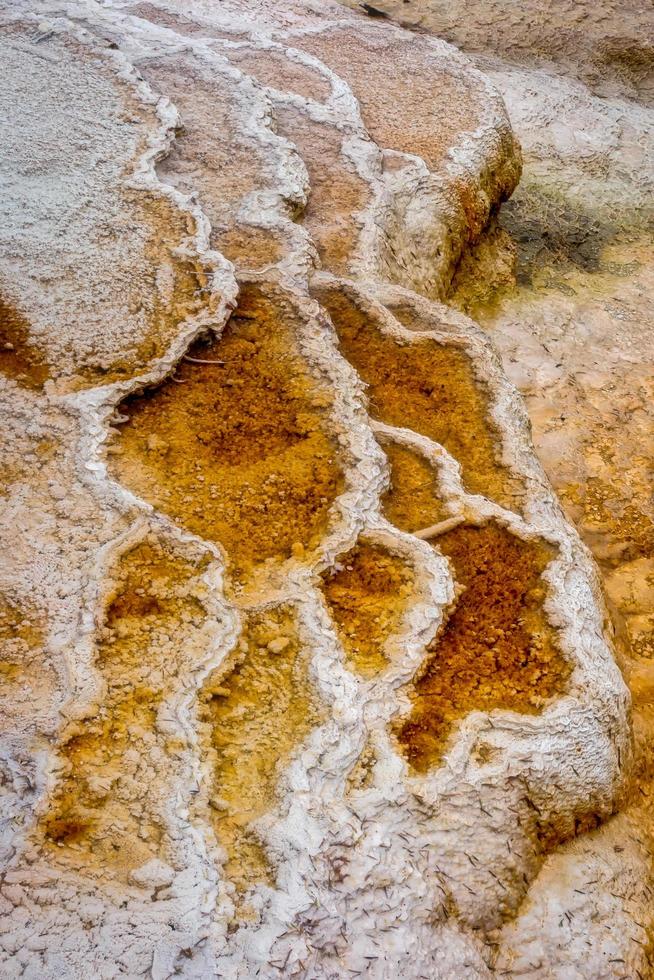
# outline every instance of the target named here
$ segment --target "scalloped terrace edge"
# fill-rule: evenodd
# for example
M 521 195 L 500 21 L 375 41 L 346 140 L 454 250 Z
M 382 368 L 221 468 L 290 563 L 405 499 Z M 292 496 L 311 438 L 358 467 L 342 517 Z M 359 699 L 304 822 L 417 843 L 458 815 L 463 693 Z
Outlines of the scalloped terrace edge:
M 341 416 L 358 475 L 358 487 L 342 505 L 341 517 L 317 568 L 325 568 L 350 547 L 364 528 L 397 553 L 411 555 L 421 574 L 417 599 L 408 627 L 405 657 L 384 686 L 363 690 L 338 668 L 338 643 L 314 596 L 312 579 L 297 567 L 276 593 L 276 601 L 289 596 L 300 610 L 305 629 L 317 647 L 314 659 L 323 695 L 331 696 L 340 720 L 327 725 L 320 734 L 330 748 L 325 752 L 315 731 L 284 779 L 287 794 L 260 831 L 283 858 L 280 876 L 289 889 L 287 897 L 261 889 L 255 903 L 271 938 L 265 960 L 299 964 L 305 955 L 300 940 L 287 937 L 298 908 L 330 894 L 325 882 L 313 897 L 305 879 L 310 869 L 305 859 L 289 863 L 290 832 L 300 815 L 292 796 L 307 779 L 321 802 L 303 823 L 309 841 L 321 840 L 325 853 L 354 841 L 338 840 L 348 810 L 320 776 L 321 759 L 348 773 L 362 747 L 361 728 L 364 712 L 376 711 L 383 725 L 372 726 L 376 747 L 383 759 L 384 782 L 366 790 L 359 802 L 362 812 L 380 813 L 381 804 L 391 805 L 387 780 L 405 782 L 407 772 L 382 730 L 397 708 L 387 703 L 389 691 L 401 690 L 421 660 L 424 641 L 437 630 L 439 619 L 452 594 L 447 566 L 423 543 L 390 527 L 377 513 L 376 501 L 388 475 L 364 409 L 363 389 L 336 352 L 333 336 L 322 349 L 333 361 L 332 378 L 341 399 Z M 626 694 L 603 637 L 603 605 L 592 563 L 574 531 L 566 525 L 533 453 L 522 403 L 502 372 L 496 355 L 479 329 L 470 321 L 399 286 L 384 285 L 373 280 L 350 285 L 387 309 L 394 302 L 410 302 L 424 319 L 452 334 L 460 334 L 474 351 L 476 367 L 493 392 L 493 412 L 513 469 L 524 475 L 530 493 L 524 521 L 481 499 L 463 493 L 454 459 L 444 459 L 450 494 L 482 520 L 499 516 L 523 536 L 542 534 L 560 545 L 561 555 L 547 573 L 552 598 L 548 609 L 562 624 L 562 641 L 576 663 L 578 701 L 563 698 L 548 713 L 552 723 L 551 737 L 565 740 L 566 709 L 573 710 L 580 747 L 593 735 L 602 741 L 607 761 L 613 748 L 627 758 Z M 114 409 L 126 395 L 159 383 L 174 367 L 193 340 L 208 328 L 220 330 L 236 300 L 237 288 L 231 265 L 208 248 L 208 220 L 197 205 L 157 180 L 155 164 L 169 149 L 178 117 L 164 98 L 156 101 L 161 127 L 139 164 L 139 180 L 167 195 L 196 221 L 193 249 L 211 271 L 215 308 L 185 324 L 166 355 L 134 379 L 60 399 L 84 419 L 85 433 L 78 450 L 81 479 L 125 509 L 141 512 L 127 538 L 135 541 L 151 523 L 183 547 L 208 549 L 216 560 L 210 571 L 215 605 L 232 625 L 216 636 L 202 676 L 218 664 L 235 637 L 233 612 L 223 604 L 220 551 L 175 530 L 149 507 L 108 479 L 100 453 Z M 484 719 L 473 717 L 463 722 L 444 769 L 396 790 L 394 803 L 402 803 L 407 813 L 387 826 L 388 831 L 407 832 L 418 797 L 424 806 L 455 806 L 460 799 L 457 784 L 464 773 L 483 797 L 483 776 L 471 771 L 468 756 Z M 422 942 L 421 962 L 450 971 L 458 953 L 477 957 L 478 976 L 485 976 L 480 943 L 466 928 L 427 924 L 421 908 L 434 905 L 434 896 L 423 892 L 416 899 L 417 920 L 406 924 L 406 942 Z M 228 959 L 212 908 L 202 914 L 212 936 L 202 955 L 229 971 L 251 970 L 265 961 L 256 936 L 263 925 L 241 926 Z M 321 329 L 330 328 L 306 290 L 305 273 L 311 262 L 311 244 L 305 240 L 282 270 L 280 285 Z M 125 547 L 125 536 L 104 549 L 91 573 L 79 637 L 90 662 L 96 610 L 103 600 L 102 572 Z M 493 736 L 512 760 L 507 767 L 511 772 L 524 751 L 538 752 L 538 726 L 503 715 Z M 70 662 L 75 689 L 65 715 L 81 718 L 100 695 L 92 671 Z M 620 763 L 614 759 L 602 785 L 594 784 L 599 808 L 609 813 L 620 779 Z M 110 54 L 143 99 L 156 99 L 122 53 Z M 489 201 L 483 185 L 494 169 L 475 140 L 471 157 L 478 153 L 475 185 Z M 87 4 L 76 7 L 79 14 L 101 25 L 121 25 L 109 7 L 101 11 Z M 547 796 L 566 761 L 555 751 L 537 795 Z M 392 438 L 437 456 L 438 447 L 404 430 L 397 430 Z M 372 925 L 365 928 L 365 941 L 384 926 L 377 888 L 373 886 Z M 426 846 L 438 831 L 426 817 L 421 833 L 412 828 L 415 846 Z M 205 898 L 215 894 L 215 878 L 207 852 L 199 861 L 206 874 Z M 364 832 L 360 874 L 377 845 Z M 439 950 L 449 934 L 455 959 L 443 963 Z M 189 746 L 198 746 L 187 717 L 180 730 Z M 276 220 L 284 235 L 289 237 L 289 218 L 281 208 Z M 206 769 L 196 761 L 197 784 L 206 783 Z M 176 801 L 177 818 L 185 821 L 183 793 Z M 321 948 L 319 925 L 313 924 L 316 956 Z M 317 839 L 312 823 L 327 820 Z M 329 963 L 327 934 L 320 955 Z M 156 46 L 162 32 L 147 28 Z M 589 783 L 576 789 L 586 802 Z M 415 887 L 409 873 L 402 880 L 406 889 Z M 333 898 L 338 907 L 344 900 L 338 891 Z M 396 188 L 394 200 L 400 200 L 404 189 Z M 594 676 L 599 663 L 606 674 Z

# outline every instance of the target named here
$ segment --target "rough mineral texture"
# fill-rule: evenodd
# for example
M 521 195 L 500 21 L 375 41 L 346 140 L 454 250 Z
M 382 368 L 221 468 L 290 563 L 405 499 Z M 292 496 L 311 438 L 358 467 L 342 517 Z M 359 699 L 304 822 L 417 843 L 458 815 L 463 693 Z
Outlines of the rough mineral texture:
M 654 313 L 653 296 L 654 166 L 654 54 L 651 5 L 636 3 L 497 4 L 487 0 L 447 4 L 440 0 L 380 1 L 375 7 L 422 37 L 431 31 L 469 53 L 500 90 L 523 150 L 524 164 L 520 185 L 455 272 L 448 301 L 476 317 L 500 351 L 507 374 L 525 395 L 537 452 L 562 502 L 600 566 L 622 664 L 633 693 L 637 766 L 620 814 L 600 830 L 551 855 L 518 919 L 506 927 L 507 946 L 496 965 L 511 975 L 543 977 L 651 976 L 651 864 L 654 846 L 651 800 L 654 790 L 651 751 L 654 636 L 654 510 L 652 454 L 654 443 Z
M 548 20 L 535 53 L 527 5 L 500 42 L 498 7 L 467 2 L 456 19 L 439 3 L 340 5 L 330 0 L 12 1 L 0 14 L 2 105 L 0 264 L 1 537 L 0 600 L 0 974 L 9 978 L 330 978 L 647 977 L 652 938 L 648 731 L 652 522 L 645 491 L 651 439 L 651 338 L 644 328 L 652 275 L 646 194 L 651 191 L 651 51 L 636 36 L 639 11 L 593 17 L 577 45 L 572 4 L 561 5 L 562 42 Z M 634 752 L 630 697 L 616 655 L 631 669 L 637 736 Z

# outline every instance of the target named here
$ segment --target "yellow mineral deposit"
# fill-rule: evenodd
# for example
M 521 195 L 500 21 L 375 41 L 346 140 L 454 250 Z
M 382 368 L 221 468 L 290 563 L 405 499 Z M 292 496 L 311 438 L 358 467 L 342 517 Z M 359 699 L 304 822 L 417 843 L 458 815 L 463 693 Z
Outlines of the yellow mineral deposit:
M 374 677 L 388 666 L 387 642 L 400 628 L 413 591 L 414 581 L 413 573 L 404 560 L 383 547 L 363 541 L 338 559 L 338 570 L 323 573 L 323 592 L 345 651 L 348 667 L 366 678 Z
M 237 649 L 226 664 L 215 671 L 201 693 L 201 717 L 205 724 L 215 761 L 211 806 L 217 838 L 227 852 L 226 872 L 240 893 L 259 881 L 274 882 L 274 871 L 252 824 L 274 806 L 279 778 L 292 753 L 321 718 L 321 711 L 310 678 L 311 651 L 299 641 L 294 614 L 289 607 L 278 607 L 251 614 L 246 621 Z
M 348 794 L 354 793 L 370 788 L 373 782 L 373 777 L 374 769 L 377 759 L 374 748 L 369 739 L 357 759 L 347 778 L 347 790 Z
M 44 671 L 43 665 L 35 662 L 34 653 L 42 648 L 43 640 L 43 617 L 35 607 L 4 596 L 0 595 L 0 700 L 12 699 L 12 689 L 11 682 L 23 682 L 38 678 L 39 670 Z
M 401 444 L 382 439 L 381 444 L 390 466 L 390 485 L 388 491 L 382 496 L 382 510 L 384 515 L 391 524 L 403 531 L 414 532 L 439 523 L 451 516 L 442 501 L 438 486 L 438 476 L 434 466 L 419 453 Z
M 176 556 L 155 540 L 143 542 L 122 556 L 115 571 L 116 590 L 106 609 L 95 665 L 106 687 L 96 713 L 79 724 L 61 748 L 63 771 L 41 823 L 47 841 L 66 852 L 73 846 L 73 858 L 84 851 L 86 861 L 99 861 L 123 876 L 153 856 L 162 856 L 166 829 L 155 802 L 155 783 L 166 778 L 156 761 L 163 758 L 167 740 L 155 725 L 161 700 L 171 693 L 178 671 L 184 668 L 184 658 L 207 617 L 201 599 L 205 587 L 197 580 L 202 568 Z

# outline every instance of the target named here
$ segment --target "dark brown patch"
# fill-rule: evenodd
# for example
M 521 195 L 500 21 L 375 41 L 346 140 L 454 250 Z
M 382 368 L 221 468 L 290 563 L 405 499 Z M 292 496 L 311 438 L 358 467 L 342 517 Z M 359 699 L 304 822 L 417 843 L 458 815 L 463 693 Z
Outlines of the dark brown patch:
M 51 376 L 49 366 L 44 355 L 30 340 L 30 324 L 26 317 L 5 297 L 0 295 L 0 372 L 15 380 L 22 386 L 36 390 L 40 389 Z

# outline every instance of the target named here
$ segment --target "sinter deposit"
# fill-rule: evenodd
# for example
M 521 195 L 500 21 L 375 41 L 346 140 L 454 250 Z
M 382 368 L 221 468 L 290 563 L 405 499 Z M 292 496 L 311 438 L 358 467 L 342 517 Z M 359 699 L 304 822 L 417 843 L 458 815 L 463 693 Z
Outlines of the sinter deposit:
M 457 31 L 438 3 L 378 4 L 366 13 L 328 0 L 15 1 L 2 12 L 3 181 L 0 245 L 0 397 L 3 405 L 0 606 L 1 817 L 0 974 L 30 980 L 213 978 L 558 978 L 649 977 L 652 928 L 649 825 L 634 800 L 634 767 L 647 794 L 646 711 L 640 708 L 634 754 L 630 695 L 617 662 L 631 640 L 635 698 L 646 695 L 652 525 L 645 508 L 646 435 L 652 419 L 637 314 L 644 317 L 650 247 L 644 194 L 652 187 L 649 61 L 599 18 L 576 46 L 565 7 L 566 44 L 544 29 L 537 58 L 517 17 L 510 43 L 483 46 L 496 4 L 464 3 L 468 28 Z

